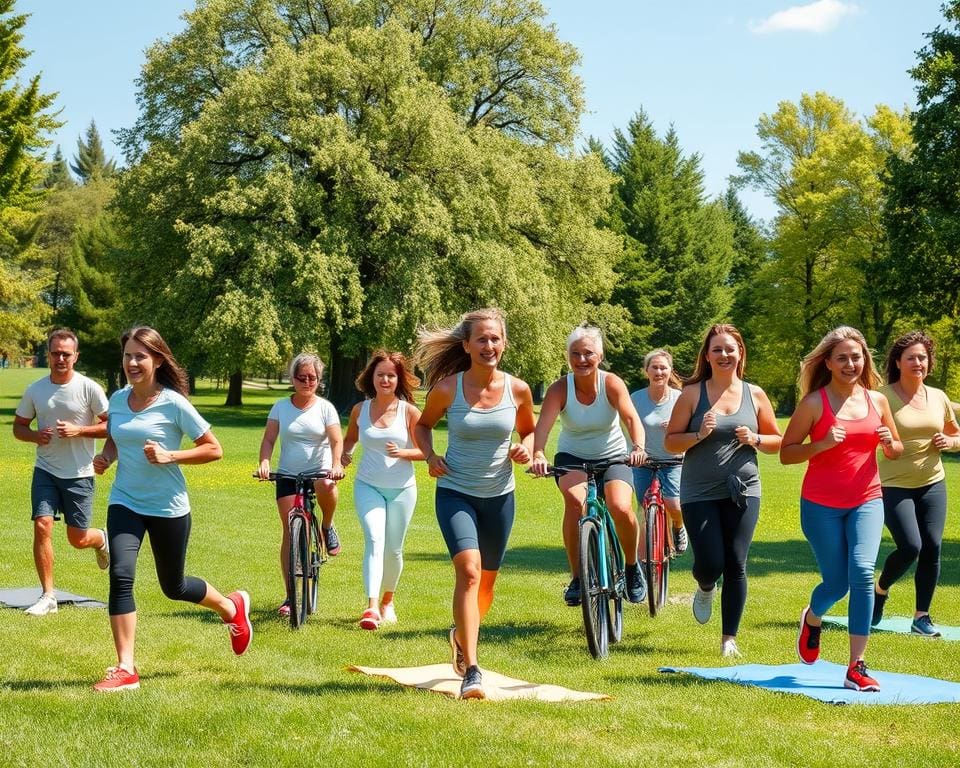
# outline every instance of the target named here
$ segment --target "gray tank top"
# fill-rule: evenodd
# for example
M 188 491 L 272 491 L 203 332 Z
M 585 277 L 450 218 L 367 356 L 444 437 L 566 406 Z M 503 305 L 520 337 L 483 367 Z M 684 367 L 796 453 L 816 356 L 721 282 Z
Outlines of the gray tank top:
M 585 405 L 577 401 L 573 373 L 566 376 L 566 400 L 564 408 L 560 413 L 561 429 L 557 450 L 586 460 L 600 460 L 619 457 L 629 452 L 616 409 L 609 403 L 606 393 L 606 371 L 597 370 L 597 396 L 591 404 Z
M 462 384 L 463 373 L 458 373 L 456 381 L 456 394 L 446 414 L 448 429 L 448 445 L 445 458 L 449 473 L 438 479 L 436 486 L 455 490 L 468 495 L 484 498 L 494 498 L 514 490 L 515 483 L 509 448 L 516 421 L 517 410 L 512 393 L 512 380 L 508 374 L 504 374 L 503 393 L 501 401 L 494 407 L 487 409 L 469 406 L 464 398 Z
M 737 411 L 729 415 L 717 414 L 716 428 L 706 437 L 687 450 L 684 461 L 680 487 L 680 503 L 718 500 L 732 497 L 727 478 L 735 474 L 744 485 L 743 494 L 749 497 L 760 497 L 761 489 L 756 450 L 753 446 L 740 444 L 735 435 L 735 429 L 739 426 L 747 426 L 755 433 L 758 429 L 758 420 L 749 385 L 743 381 L 741 402 Z M 698 431 L 710 406 L 707 394 L 706 381 L 701 381 L 699 401 L 686 431 Z

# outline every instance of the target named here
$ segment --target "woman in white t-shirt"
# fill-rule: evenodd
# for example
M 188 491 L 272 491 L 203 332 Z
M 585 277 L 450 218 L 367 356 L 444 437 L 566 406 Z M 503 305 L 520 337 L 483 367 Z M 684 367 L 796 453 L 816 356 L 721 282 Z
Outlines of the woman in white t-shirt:
M 341 460 L 343 441 L 338 412 L 331 403 L 317 394 L 323 371 L 323 363 L 315 354 L 303 353 L 294 358 L 289 367 L 290 380 L 294 390 L 292 395 L 275 403 L 269 414 L 260 447 L 258 476 L 263 479 L 268 479 L 274 446 L 279 436 L 281 443 L 280 457 L 277 472 L 288 476 L 325 469 L 330 471 L 329 479 L 315 482 L 317 502 L 321 512 L 321 526 L 328 554 L 335 557 L 340 551 L 340 541 L 332 524 L 338 496 L 336 482 L 344 475 Z M 283 583 L 287 585 L 287 553 L 289 549 L 289 512 L 293 505 L 296 491 L 294 480 L 278 479 L 276 483 L 276 501 L 282 528 L 280 560 Z M 289 594 L 277 611 L 283 616 L 290 615 Z
M 397 352 L 377 350 L 356 380 L 356 386 L 367 398 L 352 409 L 346 437 L 342 463 L 349 466 L 354 448 L 359 441 L 362 451 L 354 487 L 355 506 L 364 534 L 363 578 L 368 603 L 360 618 L 360 628 L 375 631 L 381 623 L 397 622 L 393 598 L 403 566 L 403 542 L 416 505 L 417 493 L 413 462 L 425 458 L 413 439 L 413 432 L 421 413 L 413 403 L 413 393 L 419 383 L 405 357 Z

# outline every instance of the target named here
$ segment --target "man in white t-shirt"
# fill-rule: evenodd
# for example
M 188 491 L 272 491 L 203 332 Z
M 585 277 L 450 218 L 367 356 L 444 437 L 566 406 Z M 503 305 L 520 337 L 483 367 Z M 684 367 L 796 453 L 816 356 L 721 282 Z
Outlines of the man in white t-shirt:
M 39 617 L 58 611 L 54 594 L 52 533 L 54 521 L 62 514 L 66 520 L 68 541 L 75 549 L 94 548 L 98 565 L 102 569 L 109 567 L 109 551 L 105 530 L 91 528 L 94 482 L 93 458 L 95 451 L 95 437 L 106 437 L 107 398 L 101 386 L 73 369 L 79 353 L 77 337 L 72 331 L 61 329 L 51 332 L 48 338 L 48 360 L 51 374 L 29 385 L 17 407 L 13 427 L 14 438 L 38 445 L 31 490 L 32 512 L 34 527 L 33 555 L 42 590 L 41 598 L 25 612 Z M 37 430 L 32 429 L 31 424 L 36 418 Z

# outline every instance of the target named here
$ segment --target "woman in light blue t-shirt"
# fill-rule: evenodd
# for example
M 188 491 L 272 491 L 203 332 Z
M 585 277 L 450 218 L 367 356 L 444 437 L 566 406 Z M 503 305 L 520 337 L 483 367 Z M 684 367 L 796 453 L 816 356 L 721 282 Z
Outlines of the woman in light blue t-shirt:
M 100 475 L 116 460 L 117 471 L 108 502 L 107 532 L 111 551 L 109 614 L 118 663 L 108 669 L 105 678 L 93 687 L 100 693 L 140 687 L 134 652 L 137 617 L 133 588 L 139 550 L 148 533 L 160 585 L 166 597 L 199 604 L 218 613 L 229 628 L 234 653 L 244 654 L 252 638 L 248 593 L 239 590 L 225 597 L 206 581 L 185 574 L 185 558 L 192 523 L 184 476 L 178 465 L 208 463 L 222 458 L 222 448 L 206 422 L 187 399 L 187 376 L 158 332 L 149 327 L 136 327 L 122 335 L 123 367 L 129 385 L 111 396 L 108 413 L 108 438 L 101 453 L 94 457 L 94 471 Z M 184 436 L 193 442 L 193 448 L 180 448 Z

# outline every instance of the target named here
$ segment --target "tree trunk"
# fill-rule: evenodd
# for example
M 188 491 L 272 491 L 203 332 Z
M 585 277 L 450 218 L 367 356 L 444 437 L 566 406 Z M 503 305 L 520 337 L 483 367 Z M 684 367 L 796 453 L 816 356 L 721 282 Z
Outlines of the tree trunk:
M 235 372 L 230 375 L 227 397 L 225 403 L 226 406 L 238 406 L 242 405 L 242 394 L 243 372 Z
M 360 355 L 346 356 L 335 338 L 331 342 L 331 357 L 328 376 L 329 386 L 327 396 L 341 414 L 348 413 L 352 406 L 361 400 L 363 396 L 355 387 L 355 379 L 363 369 L 366 357 Z

